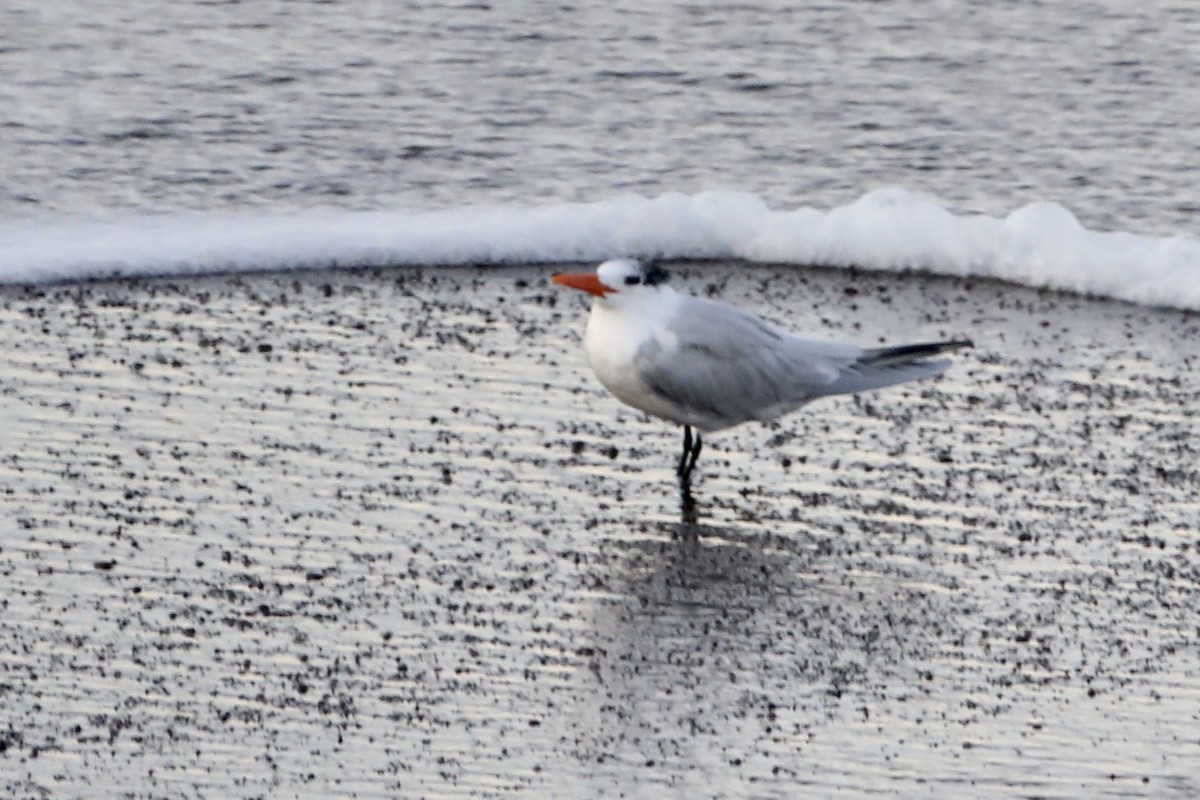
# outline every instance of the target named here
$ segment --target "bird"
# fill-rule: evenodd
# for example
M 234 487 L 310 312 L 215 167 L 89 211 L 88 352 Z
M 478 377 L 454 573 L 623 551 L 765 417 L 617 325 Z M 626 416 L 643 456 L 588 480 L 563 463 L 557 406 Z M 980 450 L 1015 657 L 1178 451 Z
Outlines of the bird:
M 798 335 L 771 324 L 755 313 L 715 300 L 678 293 L 667 284 L 669 274 L 660 266 L 630 258 L 615 258 L 600 263 L 594 272 L 554 274 L 553 283 L 585 292 L 594 297 L 583 340 L 588 363 L 601 384 L 620 401 L 653 417 L 683 425 L 682 451 L 675 471 L 684 495 L 690 497 L 690 479 L 703 445 L 702 436 L 752 421 L 770 422 L 820 397 L 861 392 L 941 375 L 952 363 L 937 356 L 973 345 L 967 338 L 884 347 L 863 347 L 851 342 Z

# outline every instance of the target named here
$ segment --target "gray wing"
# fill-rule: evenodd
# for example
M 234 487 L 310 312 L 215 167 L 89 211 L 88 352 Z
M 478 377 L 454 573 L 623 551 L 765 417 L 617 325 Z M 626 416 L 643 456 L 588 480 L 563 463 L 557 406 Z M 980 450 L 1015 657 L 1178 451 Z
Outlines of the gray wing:
M 747 420 L 770 420 L 826 393 L 863 350 L 853 344 L 798 337 L 778 329 L 752 314 L 714 301 L 692 298 L 668 326 L 669 336 L 651 338 L 638 350 L 634 365 L 647 387 L 687 412 L 692 423 L 703 430 L 718 430 Z

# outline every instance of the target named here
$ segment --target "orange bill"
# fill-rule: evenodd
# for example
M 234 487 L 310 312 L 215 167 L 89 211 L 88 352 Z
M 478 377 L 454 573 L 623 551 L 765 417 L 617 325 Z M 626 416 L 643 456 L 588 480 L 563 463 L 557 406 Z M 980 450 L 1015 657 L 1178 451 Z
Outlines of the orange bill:
M 614 291 L 611 287 L 606 285 L 593 273 L 561 273 L 552 276 L 552 280 L 558 284 L 587 292 L 594 295 L 602 297 L 607 293 Z

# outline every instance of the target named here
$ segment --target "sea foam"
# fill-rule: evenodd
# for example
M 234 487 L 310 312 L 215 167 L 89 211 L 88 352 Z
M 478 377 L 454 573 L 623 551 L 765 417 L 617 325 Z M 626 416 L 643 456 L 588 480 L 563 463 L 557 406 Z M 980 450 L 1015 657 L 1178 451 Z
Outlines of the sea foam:
M 320 267 L 478 265 L 586 263 L 620 255 L 676 259 L 721 259 L 794 265 L 925 272 L 984 277 L 1148 304 L 1200 310 L 1200 239 L 1188 234 L 1166 237 L 1086 230 L 1065 207 L 1043 201 L 1020 207 L 1004 218 L 954 214 L 935 201 L 897 187 L 876 190 L 847 205 L 831 209 L 774 210 L 754 194 L 733 191 L 619 197 L 597 202 L 501 207 L 469 207 L 429 211 L 308 211 L 289 213 L 195 213 L 96 219 L 45 218 L 0 224 L 0 282 L 11 284 L 74 281 L 108 277 L 299 269 Z

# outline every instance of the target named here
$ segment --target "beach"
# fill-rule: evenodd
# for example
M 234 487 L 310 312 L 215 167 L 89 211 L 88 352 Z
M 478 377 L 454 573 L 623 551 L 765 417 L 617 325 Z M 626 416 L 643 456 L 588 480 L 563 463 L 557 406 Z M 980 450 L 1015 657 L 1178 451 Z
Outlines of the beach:
M 673 473 L 680 431 L 618 404 L 593 380 L 581 347 L 587 305 L 547 281 L 556 266 L 279 272 L 0 287 L 2 418 L 10 435 L 0 460 L 0 510 L 10 530 L 1 541 L 0 786 L 8 797 L 342 796 L 509 797 L 750 796 L 1194 797 L 1200 790 L 1196 732 L 1200 717 L 1200 555 L 1195 544 L 1198 314 L 1044 291 L 987 280 L 725 263 L 672 263 L 675 288 L 746 306 L 793 330 L 879 344 L 968 335 L 975 343 L 940 380 L 817 402 L 771 425 L 747 425 L 709 437 L 695 477 L 696 519 L 684 519 Z

